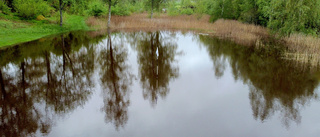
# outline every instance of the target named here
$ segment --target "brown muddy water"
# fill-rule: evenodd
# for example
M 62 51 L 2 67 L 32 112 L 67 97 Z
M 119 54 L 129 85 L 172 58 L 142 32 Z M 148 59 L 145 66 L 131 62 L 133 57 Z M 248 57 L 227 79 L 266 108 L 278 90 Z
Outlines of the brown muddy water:
M 222 137 L 227 136 L 236 137 L 316 137 L 320 136 L 320 115 L 319 89 L 320 71 L 316 68 L 298 65 L 294 62 L 271 56 L 269 52 L 236 45 L 227 41 L 222 41 L 209 36 L 199 34 L 163 31 L 156 32 L 115 32 L 110 35 L 96 32 L 73 32 L 54 37 L 50 37 L 4 49 L 0 51 L 0 81 L 1 89 L 0 112 L 0 136 L 38 136 L 61 137 L 115 136 L 126 137 Z

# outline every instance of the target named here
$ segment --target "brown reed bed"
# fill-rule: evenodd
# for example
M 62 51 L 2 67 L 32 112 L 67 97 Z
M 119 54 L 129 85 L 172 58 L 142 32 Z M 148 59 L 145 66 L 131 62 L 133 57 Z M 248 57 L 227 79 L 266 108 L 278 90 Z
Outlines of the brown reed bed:
M 234 41 L 234 42 L 242 45 L 253 46 L 263 46 L 264 43 L 272 37 L 269 34 L 269 30 L 263 27 L 255 25 L 242 23 L 238 21 L 232 20 L 227 20 L 221 19 L 216 21 L 213 25 L 214 34 L 213 35 L 217 36 L 223 39 L 226 39 Z
M 205 33 L 223 39 L 230 40 L 238 44 L 247 46 L 266 47 L 270 42 L 275 43 L 286 46 L 287 50 L 284 55 L 286 59 L 295 60 L 305 63 L 311 62 L 312 65 L 318 65 L 320 56 L 320 38 L 310 36 L 306 36 L 301 34 L 296 34 L 286 37 L 280 39 L 276 39 L 274 35 L 272 35 L 267 28 L 251 24 L 242 23 L 238 21 L 232 20 L 228 20 L 220 19 L 213 23 L 209 23 L 209 15 L 205 15 L 200 19 L 195 15 L 188 16 L 188 15 L 173 16 L 169 16 L 165 14 L 161 14 L 150 20 L 148 13 L 141 13 L 139 14 L 134 14 L 130 16 L 114 16 L 111 18 L 111 22 L 110 26 L 112 30 L 129 31 L 148 31 L 165 30 L 169 30 L 192 31 L 200 33 Z M 105 29 L 107 26 L 107 17 L 96 18 L 91 16 L 87 21 L 88 25 L 96 29 Z
M 318 37 L 310 36 L 302 34 L 293 34 L 291 35 L 282 39 L 286 42 L 286 45 L 288 49 L 285 53 L 285 58 L 298 61 L 304 63 L 308 63 L 312 65 L 313 66 L 318 66 L 320 63 L 320 38 Z
M 204 15 L 199 20 L 198 16 L 194 15 L 189 16 L 187 15 L 173 16 L 169 16 L 165 14 L 161 14 L 152 19 L 151 20 L 146 12 L 141 14 L 134 14 L 130 16 L 112 16 L 111 21 L 110 27 L 114 30 L 134 31 L 141 30 L 145 31 L 168 30 L 185 30 L 198 32 L 205 33 L 216 36 L 222 39 L 226 39 L 234 41 L 236 43 L 243 45 L 248 45 L 252 46 L 254 45 L 261 44 L 264 38 L 270 38 L 269 33 L 267 29 L 259 26 L 241 23 L 242 22 L 231 20 L 225 20 L 221 19 L 213 23 L 209 22 L 210 15 Z M 99 29 L 104 29 L 107 25 L 106 17 L 102 18 L 98 18 L 90 17 L 87 21 L 88 26 L 94 26 Z

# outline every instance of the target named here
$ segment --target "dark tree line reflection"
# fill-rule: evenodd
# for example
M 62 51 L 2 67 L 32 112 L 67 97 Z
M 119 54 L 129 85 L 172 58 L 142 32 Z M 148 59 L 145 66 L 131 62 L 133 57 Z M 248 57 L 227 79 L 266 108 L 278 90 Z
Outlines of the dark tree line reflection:
M 158 97 L 164 98 L 168 95 L 169 91 L 169 84 L 170 80 L 173 80 L 178 77 L 179 71 L 178 67 L 173 64 L 175 60 L 175 56 L 177 53 L 177 46 L 174 35 L 165 35 L 158 31 L 156 32 L 148 33 L 144 35 L 139 35 L 140 37 L 135 39 L 138 39 L 136 47 L 135 47 L 138 53 L 139 73 L 140 79 L 143 89 L 143 97 L 149 100 L 153 107 L 157 102 Z
M 66 34 L 56 37 L 44 38 L 37 41 L 26 43 L 22 45 L 0 50 L 0 129 L 0 136 L 34 136 L 39 132 L 46 136 L 51 130 L 57 117 L 63 116 L 73 111 L 87 102 L 95 87 L 94 78 L 95 71 L 99 70 L 99 79 L 102 90 L 102 95 L 104 104 L 102 110 L 105 114 L 105 119 L 106 123 L 112 123 L 117 130 L 121 127 L 125 126 L 128 120 L 128 108 L 130 104 L 130 88 L 135 77 L 132 72 L 128 63 L 128 47 L 124 44 L 123 40 L 133 40 L 131 44 L 133 49 L 137 51 L 138 57 L 139 73 L 139 77 L 143 90 L 143 97 L 148 100 L 154 106 L 157 102 L 158 97 L 165 98 L 169 92 L 169 82 L 178 77 L 178 68 L 175 64 L 175 57 L 177 54 L 177 45 L 175 42 L 175 34 L 168 35 L 160 32 L 144 33 L 118 33 L 111 36 L 109 29 L 107 35 L 103 31 L 99 32 L 75 32 Z M 104 45 L 97 45 L 103 41 L 107 37 L 107 43 Z
M 317 95 L 314 91 L 319 84 L 319 80 L 315 77 L 316 68 L 311 69 L 309 66 L 300 66 L 296 63 L 292 61 L 284 60 L 276 56 L 271 56 L 267 53 L 277 51 L 275 50 L 260 50 L 236 45 L 229 42 L 219 40 L 206 36 L 199 36 L 199 39 L 207 49 L 214 63 L 214 67 L 217 77 L 222 77 L 227 62 L 231 66 L 233 75 L 235 80 L 241 80 L 250 87 L 249 98 L 253 113 L 254 118 L 263 122 L 270 118 L 275 112 L 280 112 L 284 126 L 289 127 L 292 120 L 293 121 L 298 124 L 301 120 L 300 109 L 313 99 L 317 99 Z
M 169 82 L 179 77 L 179 69 L 176 65 L 177 47 L 174 32 L 169 35 L 164 32 L 134 33 L 111 35 L 108 29 L 108 35 L 99 35 L 99 33 L 70 33 L 57 37 L 47 38 L 6 49 L 0 51 L 0 136 L 33 136 L 37 131 L 45 135 L 49 133 L 57 116 L 62 116 L 73 111 L 87 102 L 95 85 L 92 77 L 95 70 L 99 70 L 99 78 L 104 103 L 102 110 L 105 114 L 105 121 L 114 125 L 116 129 L 125 126 L 129 118 L 128 110 L 130 103 L 130 89 L 134 76 L 130 68 L 127 45 L 118 40 L 126 39 L 137 53 L 139 79 L 143 89 L 142 93 L 144 98 L 150 102 L 153 107 L 159 98 L 165 98 L 169 93 Z M 239 80 L 250 86 L 249 97 L 254 119 L 264 122 L 276 113 L 280 112 L 283 124 L 288 127 L 292 121 L 299 124 L 301 120 L 300 109 L 312 99 L 318 99 L 315 90 L 319 83 L 318 79 L 314 74 L 317 69 L 312 69 L 307 66 L 302 67 L 291 61 L 283 60 L 275 56 L 269 56 L 268 51 L 234 45 L 234 44 L 205 36 L 198 36 L 199 40 L 206 48 L 213 62 L 214 71 L 217 78 L 222 77 L 227 65 L 230 65 L 235 80 Z M 99 43 L 107 36 L 107 44 L 98 47 L 95 45 Z
M 105 118 L 106 122 L 110 122 L 113 123 L 117 130 L 120 127 L 124 127 L 128 120 L 128 108 L 130 104 L 129 95 L 130 91 L 130 87 L 132 83 L 133 76 L 130 72 L 129 67 L 127 64 L 128 56 L 127 50 L 125 46 L 117 43 L 112 43 L 112 37 L 110 34 L 110 30 L 108 30 L 108 38 L 106 47 L 100 51 L 99 62 L 101 66 L 100 74 L 100 78 L 102 87 L 104 105 L 102 109 L 105 113 Z
M 85 33 L 72 33 L 65 35 L 61 35 L 61 37 L 50 38 L 46 40 L 39 40 L 41 41 L 27 43 L 21 46 L 17 46 L 0 51 L 0 56 L 1 60 L 0 64 L 0 84 L 1 88 L 0 111 L 0 136 L 34 136 L 38 130 L 44 135 L 49 133 L 56 116 L 65 114 L 72 111 L 79 106 L 82 106 L 88 99 L 91 93 L 91 89 L 94 85 L 91 78 L 94 68 L 94 58 L 93 45 L 88 43 L 96 43 L 92 40 L 102 39 L 100 38 L 92 39 Z M 83 43 L 77 46 L 77 43 Z

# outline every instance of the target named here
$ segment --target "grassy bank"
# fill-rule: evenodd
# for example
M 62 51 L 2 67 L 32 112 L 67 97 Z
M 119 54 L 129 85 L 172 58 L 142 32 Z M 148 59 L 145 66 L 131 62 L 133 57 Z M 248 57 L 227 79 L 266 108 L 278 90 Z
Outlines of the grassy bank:
M 20 43 L 34 40 L 50 35 L 62 33 L 75 30 L 89 30 L 89 27 L 86 25 L 85 20 L 86 18 L 82 16 L 70 15 L 64 15 L 64 22 L 63 27 L 60 27 L 57 22 L 59 22 L 58 21 L 57 17 L 48 18 L 48 19 L 42 21 L 38 21 L 34 20 L 24 21 L 4 15 L 0 15 L 0 47 L 2 47 L 16 44 Z

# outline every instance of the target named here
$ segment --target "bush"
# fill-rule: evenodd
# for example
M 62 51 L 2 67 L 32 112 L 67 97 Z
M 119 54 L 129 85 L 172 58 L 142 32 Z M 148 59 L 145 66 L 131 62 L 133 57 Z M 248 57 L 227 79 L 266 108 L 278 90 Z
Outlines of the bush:
M 111 7 L 111 14 L 113 15 L 126 16 L 130 15 L 130 11 L 129 10 L 125 5 L 121 4 L 117 4 L 117 5 Z
M 85 0 L 79 0 L 81 1 L 77 0 L 71 0 L 72 5 L 71 3 L 70 7 L 69 12 L 73 14 L 80 15 L 85 15 L 85 12 L 88 7 L 88 2 Z
M 173 16 L 179 15 L 179 10 L 180 6 L 176 5 L 176 2 L 172 1 L 173 2 L 169 2 L 168 5 L 168 15 Z
M 52 8 L 48 3 L 42 0 L 14 0 L 13 3 L 14 7 L 17 12 L 18 16 L 28 19 L 34 19 L 36 16 L 41 15 L 48 16 Z
M 88 12 L 89 15 L 94 16 L 100 16 L 106 13 L 107 11 L 106 4 L 104 3 L 100 0 L 96 0 L 94 1 L 89 4 L 89 8 L 87 12 Z
M 184 8 L 186 9 L 182 9 L 181 14 L 192 15 L 193 14 L 193 10 L 190 8 Z
M 4 0 L 0 0 L 0 11 L 2 11 L 2 13 L 4 13 L 4 14 L 9 14 L 11 9 L 6 4 Z M 1 12 L 0 13 L 1 13 Z
M 138 12 L 136 13 L 141 13 L 145 11 L 144 8 L 144 2 L 142 1 L 136 1 L 135 3 L 131 5 L 130 13 L 131 11 L 131 13 Z

